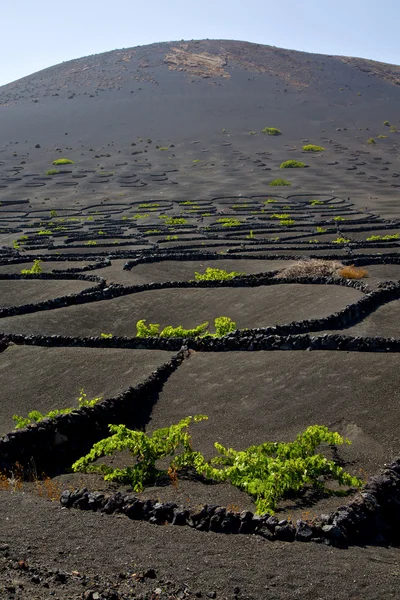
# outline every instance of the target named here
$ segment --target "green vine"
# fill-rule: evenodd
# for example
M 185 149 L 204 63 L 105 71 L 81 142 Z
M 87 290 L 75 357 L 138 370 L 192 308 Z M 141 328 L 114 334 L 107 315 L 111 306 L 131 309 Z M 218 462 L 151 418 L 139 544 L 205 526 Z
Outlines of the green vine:
M 208 479 L 218 482 L 229 482 L 253 497 L 259 514 L 275 511 L 280 500 L 289 494 L 298 494 L 310 486 L 328 491 L 332 494 L 337 493 L 327 489 L 324 484 L 328 480 L 335 480 L 342 486 L 357 488 L 364 484 L 361 480 L 345 472 L 343 468 L 316 451 L 322 442 L 330 445 L 351 444 L 348 440 L 324 426 L 313 425 L 309 427 L 292 442 L 288 443 L 275 442 L 262 444 L 239 451 L 214 443 L 219 455 L 208 462 L 201 453 L 193 450 L 188 425 L 207 419 L 204 415 L 183 418 L 178 424 L 157 430 L 148 437 L 144 432 L 131 430 L 124 425 L 109 425 L 111 436 L 96 443 L 88 454 L 74 463 L 71 468 L 76 472 L 97 472 L 103 474 L 105 480 L 130 483 L 136 492 L 142 491 L 147 484 L 155 482 L 160 475 L 168 473 L 176 478 L 178 470 L 191 468 Z M 135 460 L 135 465 L 116 469 L 104 464 L 92 464 L 100 458 L 124 450 L 129 450 Z M 172 457 L 168 470 L 159 470 L 156 464 L 158 460 L 168 456 Z

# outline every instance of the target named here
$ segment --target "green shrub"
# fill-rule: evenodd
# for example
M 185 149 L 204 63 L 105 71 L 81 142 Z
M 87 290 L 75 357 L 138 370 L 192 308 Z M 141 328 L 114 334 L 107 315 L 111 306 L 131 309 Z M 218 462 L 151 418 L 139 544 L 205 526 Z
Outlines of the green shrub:
M 349 239 L 342 237 L 338 237 L 337 239 L 333 240 L 332 244 L 333 243 L 336 244 L 344 244 L 350 242 L 350 239 Z
M 394 241 L 400 239 L 400 234 L 394 234 L 392 235 L 388 234 L 384 236 L 378 235 L 373 235 L 367 238 L 366 237 L 366 241 Z
M 296 222 L 294 221 L 296 220 L 290 219 L 279 220 L 279 225 L 283 226 L 287 226 L 292 225 Z
M 336 216 L 332 219 L 337 222 L 341 221 L 345 221 L 346 219 L 341 216 Z
M 215 319 L 214 324 L 215 328 L 215 332 L 214 337 L 222 337 L 236 330 L 236 323 L 228 317 L 219 317 Z
M 377 138 L 380 139 L 386 139 L 389 137 L 385 135 L 378 135 Z
M 156 208 L 160 206 L 160 204 L 158 203 L 142 203 L 139 205 L 139 209 Z
M 275 512 L 280 499 L 290 495 L 297 495 L 309 487 L 327 491 L 324 484 L 326 480 L 334 480 L 342 486 L 360 488 L 363 482 L 347 473 L 333 461 L 315 452 L 322 443 L 333 446 L 351 443 L 336 432 L 330 431 L 327 427 L 315 425 L 308 428 L 291 443 L 274 442 L 252 446 L 242 451 L 227 448 L 216 442 L 215 447 L 219 454 L 208 462 L 203 454 L 193 449 L 189 426 L 207 419 L 205 415 L 184 418 L 176 424 L 155 431 L 149 435 L 141 431 L 131 430 L 124 425 L 109 425 L 111 436 L 95 443 L 89 453 L 72 464 L 73 472 L 100 472 L 106 481 L 116 481 L 130 484 L 135 492 L 141 492 L 146 485 L 155 483 L 161 475 L 169 475 L 172 482 L 176 481 L 178 470 L 190 468 L 214 482 L 228 482 L 253 497 L 259 514 Z M 132 466 L 117 468 L 99 463 L 98 459 L 127 449 L 134 459 Z M 161 471 L 158 467 L 157 462 L 170 456 L 169 468 Z
M 324 203 L 325 202 L 316 199 L 311 201 L 310 200 L 310 204 L 313 206 L 319 205 L 323 205 Z
M 244 273 L 231 271 L 230 273 L 225 270 L 211 267 L 207 267 L 205 273 L 202 274 L 198 272 L 195 272 L 195 281 L 217 281 L 230 280 L 236 277 L 245 275 Z
M 50 235 L 52 234 L 51 230 L 39 230 L 38 235 Z
M 316 229 L 317 233 L 324 233 L 328 230 L 322 227 L 318 226 L 317 226 Z
M 51 169 L 46 171 L 46 175 L 49 176 L 59 174 L 61 171 L 57 169 Z
M 187 220 L 185 218 L 175 217 L 169 217 L 164 215 L 160 215 L 159 218 L 164 220 L 165 224 L 168 225 L 182 225 L 187 224 Z
M 288 213 L 275 213 L 269 216 L 270 219 L 289 219 L 291 215 Z
M 231 218 L 225 217 L 226 218 L 221 218 L 217 219 L 217 222 L 222 224 L 223 227 L 234 227 L 239 226 L 243 223 L 241 221 L 235 218 Z
M 389 129 L 389 131 L 393 133 L 397 132 L 397 130 L 396 126 L 392 125 L 391 125 Z
M 72 471 L 77 472 L 98 472 L 104 475 L 104 479 L 108 481 L 119 481 L 131 484 L 134 491 L 141 492 L 145 485 L 155 482 L 160 475 L 167 474 L 167 470 L 162 471 L 157 468 L 156 462 L 169 456 L 174 461 L 193 463 L 191 444 L 191 438 L 188 429 L 192 422 L 196 423 L 206 419 L 204 415 L 188 416 L 177 424 L 154 431 L 150 436 L 141 431 L 130 430 L 124 425 L 109 425 L 111 436 L 94 444 L 90 452 L 72 465 Z M 115 469 L 104 464 L 92 464 L 98 459 L 123 450 L 128 450 L 134 459 L 133 465 L 128 467 Z M 184 456 L 179 461 L 178 449 Z
M 307 165 L 304 163 L 300 161 L 292 160 L 287 160 L 283 162 L 282 162 L 280 166 L 280 168 L 305 168 Z
M 221 337 L 232 331 L 236 331 L 236 323 L 228 317 L 217 317 L 214 321 L 215 333 L 213 334 L 208 333 L 209 322 L 205 322 L 192 329 L 186 329 L 181 326 L 175 327 L 167 326 L 159 333 L 160 324 L 150 323 L 147 326 L 145 320 L 139 320 L 136 324 L 137 333 L 136 337 L 142 338 L 157 337 L 165 338 L 166 337 L 189 338 L 193 339 L 194 338 L 207 336 L 214 337 Z
M 282 133 L 279 129 L 272 127 L 266 127 L 260 131 L 264 134 L 266 134 L 272 136 L 277 136 L 282 134 Z
M 178 240 L 178 235 L 167 235 L 165 239 L 167 241 L 174 241 Z
M 94 240 L 89 240 L 83 245 L 88 246 L 92 246 L 97 245 L 97 242 Z
M 40 274 L 42 273 L 42 269 L 41 265 L 42 261 L 39 259 L 35 259 L 33 263 L 33 266 L 29 269 L 23 269 L 21 270 L 21 274 Z
M 282 179 L 276 179 L 268 183 L 269 186 L 291 186 L 292 184 L 292 183 L 286 180 Z
M 312 144 L 306 144 L 308 145 L 303 145 L 303 151 L 310 152 L 320 152 L 325 150 L 325 148 L 324 147 Z
M 389 128 L 390 124 L 388 120 L 387 121 L 386 119 L 383 123 L 384 126 L 388 126 Z
M 54 165 L 60 165 L 75 164 L 74 161 L 71 160 L 66 158 L 61 158 L 59 159 L 53 160 L 52 163 Z
M 376 143 L 374 139 L 375 138 L 369 138 L 367 141 L 368 144 L 374 144 Z
M 268 204 L 275 203 L 278 201 L 273 199 L 272 199 L 268 199 L 264 201 L 263 200 L 263 204 Z
M 111 333 L 100 333 L 100 338 L 105 339 L 111 339 L 113 338 L 113 334 Z
M 52 419 L 56 418 L 58 415 L 67 414 L 76 409 L 73 408 L 67 408 L 63 409 L 56 409 L 45 414 L 43 414 L 36 410 L 30 412 L 26 418 L 18 415 L 13 415 L 12 419 L 16 422 L 15 429 L 19 429 L 27 426 L 33 423 L 37 423 L 47 418 Z M 96 397 L 90 400 L 87 397 L 87 395 L 82 387 L 77 401 L 78 403 L 78 408 L 85 407 L 91 407 L 101 401 L 103 397 Z

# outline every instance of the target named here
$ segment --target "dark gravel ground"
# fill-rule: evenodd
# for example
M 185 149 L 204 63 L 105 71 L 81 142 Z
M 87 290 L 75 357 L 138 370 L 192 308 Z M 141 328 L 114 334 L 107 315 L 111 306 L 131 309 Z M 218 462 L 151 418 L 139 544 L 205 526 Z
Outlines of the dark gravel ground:
M 209 598 L 254 600 L 258 599 L 275 600 L 303 599 L 372 600 L 379 598 L 397 598 L 400 581 L 398 549 L 377 547 L 352 547 L 347 550 L 340 550 L 324 545 L 272 542 L 253 536 L 228 536 L 194 531 L 188 528 L 158 526 L 130 521 L 124 517 L 101 515 L 59 508 L 59 504 L 19 493 L 0 492 L 0 509 L 3 516 L 0 537 L 0 589 L 2 598 L 25 598 L 40 600 L 49 598 L 92 599 Z M 24 533 L 21 537 L 21 523 Z

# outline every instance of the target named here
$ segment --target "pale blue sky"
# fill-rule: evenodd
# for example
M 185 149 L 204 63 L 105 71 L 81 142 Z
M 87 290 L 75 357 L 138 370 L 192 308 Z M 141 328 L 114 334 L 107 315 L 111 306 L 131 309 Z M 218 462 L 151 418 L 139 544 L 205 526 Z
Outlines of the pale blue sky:
M 0 63 L 0 86 L 47 67 L 67 60 L 114 49 L 170 40 L 211 38 L 236 39 L 317 53 L 356 56 L 400 64 L 400 0 L 199 0 L 192 2 L 181 0 L 21 0 L 14 2 L 3 0 L 1 10 Z

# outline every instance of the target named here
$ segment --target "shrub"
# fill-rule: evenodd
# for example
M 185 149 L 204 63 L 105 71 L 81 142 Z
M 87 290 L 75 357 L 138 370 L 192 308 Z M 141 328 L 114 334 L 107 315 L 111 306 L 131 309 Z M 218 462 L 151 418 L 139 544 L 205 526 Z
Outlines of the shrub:
M 174 241 L 178 240 L 178 235 L 167 235 L 165 239 L 165 241 Z
M 400 239 L 400 234 L 394 234 L 392 235 L 388 234 L 384 236 L 377 235 L 373 235 L 367 238 L 366 241 L 394 241 Z
M 275 213 L 269 216 L 271 217 L 269 218 L 274 219 L 289 219 L 291 215 L 288 213 Z
M 111 333 L 100 333 L 100 338 L 105 339 L 111 339 L 113 338 L 113 334 Z
M 383 123 L 384 126 L 388 126 L 389 128 L 390 124 L 388 120 L 387 121 L 386 119 Z
M 336 277 L 338 270 L 344 268 L 344 266 L 340 261 L 336 261 L 320 259 L 305 259 L 296 261 L 281 270 L 275 277 L 280 279 L 285 278 L 319 277 Z
M 385 135 L 378 135 L 377 138 L 380 139 L 386 139 L 389 137 Z
M 389 129 L 389 131 L 393 133 L 397 132 L 397 128 L 393 125 L 391 125 Z
M 39 230 L 38 235 L 50 235 L 52 234 L 51 230 Z
M 49 176 L 59 174 L 61 171 L 57 169 L 51 169 L 46 171 L 46 175 Z
M 375 138 L 369 138 L 367 141 L 368 144 L 374 144 L 376 143 L 374 139 Z
M 231 271 L 230 273 L 225 270 L 211 267 L 207 267 L 205 273 L 195 272 L 195 281 L 216 281 L 231 280 L 236 277 L 245 275 L 244 273 Z
M 328 479 L 335 480 L 341 485 L 359 488 L 363 482 L 347 473 L 340 466 L 315 451 L 323 443 L 333 446 L 341 444 L 350 444 L 350 441 L 325 427 L 316 425 L 309 427 L 292 442 L 288 443 L 276 442 L 252 446 L 243 451 L 227 448 L 216 442 L 214 445 L 219 455 L 207 462 L 202 453 L 193 450 L 189 425 L 208 419 L 204 414 L 184 418 L 176 424 L 154 431 L 150 436 L 141 431 L 130 430 L 124 425 L 109 425 L 111 436 L 95 443 L 89 453 L 71 465 L 74 472 L 100 472 L 106 481 L 118 481 L 131 484 L 134 492 L 142 492 L 146 484 L 152 484 L 162 475 L 169 475 L 172 481 L 176 481 L 178 471 L 184 468 L 192 468 L 199 474 L 217 482 L 229 482 L 253 497 L 259 514 L 275 512 L 279 501 L 286 496 L 300 493 L 310 486 L 317 489 L 325 489 L 324 482 Z M 97 463 L 98 459 L 127 449 L 134 459 L 133 465 L 120 469 Z M 171 456 L 168 470 L 159 470 L 156 462 Z
M 296 222 L 292 219 L 284 219 L 279 221 L 279 225 L 283 226 L 287 226 L 292 225 Z
M 221 218 L 217 219 L 217 221 L 218 223 L 222 223 L 222 226 L 225 227 L 235 227 L 241 225 L 242 222 L 239 220 L 235 218 Z
M 29 269 L 23 269 L 21 270 L 21 274 L 40 274 L 42 273 L 42 269 L 41 265 L 42 261 L 39 259 L 35 259 L 33 263 L 33 266 Z
M 305 168 L 307 165 L 304 163 L 300 161 L 292 160 L 287 160 L 283 162 L 282 162 L 280 166 L 280 168 Z
M 56 218 L 58 215 L 57 211 L 55 210 L 51 210 L 50 213 L 50 218 Z
M 310 204 L 313 206 L 319 205 L 323 205 L 324 203 L 325 202 L 316 199 L 311 201 L 310 200 Z
M 324 233 L 328 230 L 322 227 L 318 226 L 317 226 L 316 229 L 317 233 Z
M 263 200 L 263 204 L 268 204 L 275 203 L 278 201 L 273 199 L 272 199 L 268 199 L 264 201 Z
M 268 183 L 269 186 L 291 186 L 292 184 L 292 183 L 286 180 L 282 179 L 276 179 Z
M 146 484 L 153 483 L 161 474 L 168 474 L 167 470 L 162 471 L 157 468 L 156 462 L 169 456 L 174 461 L 178 461 L 177 451 L 180 450 L 183 456 L 178 462 L 193 462 L 192 456 L 191 437 L 188 428 L 192 422 L 196 423 L 208 418 L 202 415 L 184 418 L 176 424 L 154 431 L 149 437 L 145 432 L 130 430 L 124 425 L 109 425 L 111 436 L 94 444 L 90 452 L 72 465 L 72 471 L 77 472 L 97 472 L 102 473 L 106 481 L 118 481 L 130 483 L 134 491 L 141 492 Z M 98 459 L 128 449 L 134 459 L 133 465 L 125 468 L 114 468 L 101 464 L 92 464 Z
M 308 145 L 303 145 L 303 151 L 310 152 L 320 152 L 325 150 L 325 148 L 324 147 L 312 144 L 306 144 Z
M 344 220 L 346 219 L 341 216 L 337 216 L 332 219 L 337 222 L 342 221 L 346 221 Z
M 215 332 L 214 334 L 209 334 L 208 331 L 209 322 L 205 322 L 192 329 L 185 329 L 181 326 L 176 327 L 166 326 L 160 333 L 159 330 L 160 324 L 151 323 L 147 325 L 145 320 L 139 320 L 136 325 L 137 331 L 136 337 L 144 338 L 155 337 L 169 337 L 189 338 L 193 339 L 194 338 L 207 336 L 216 337 L 221 337 L 232 331 L 236 330 L 236 323 L 228 317 L 217 317 L 214 322 Z
M 71 160 L 66 158 L 61 158 L 59 159 L 53 160 L 52 163 L 54 165 L 60 165 L 75 164 L 74 161 Z
M 94 240 L 89 240 L 83 245 L 88 246 L 92 246 L 97 245 L 97 242 Z
M 332 243 L 337 244 L 344 244 L 350 242 L 350 239 L 342 237 L 339 237 L 332 241 Z
M 219 317 L 214 320 L 215 332 L 214 337 L 222 337 L 236 330 L 236 323 L 228 317 Z
M 360 279 L 368 277 L 368 272 L 367 270 L 362 268 L 358 268 L 353 265 L 349 265 L 351 266 L 345 266 L 341 269 L 338 272 L 339 276 L 346 279 Z
M 160 206 L 160 204 L 158 203 L 142 203 L 139 205 L 139 209 L 155 208 Z
M 272 127 L 266 127 L 260 131 L 264 134 L 266 134 L 272 136 L 277 136 L 282 134 L 282 133 L 279 129 Z
M 173 217 L 168 217 L 164 215 L 160 215 L 159 218 L 164 220 L 165 224 L 168 225 L 182 225 L 187 224 L 187 220 L 185 218 Z
M 67 414 L 73 411 L 75 408 L 67 408 L 63 409 L 56 409 L 45 414 L 43 414 L 36 410 L 30 412 L 26 418 L 18 415 L 13 415 L 12 419 L 16 422 L 15 429 L 19 429 L 27 426 L 33 423 L 37 423 L 47 418 L 49 419 L 53 419 L 62 414 Z M 90 400 L 87 397 L 87 395 L 82 387 L 77 400 L 78 404 L 78 408 L 85 407 L 89 407 L 93 406 L 103 399 L 100 397 L 96 397 Z

